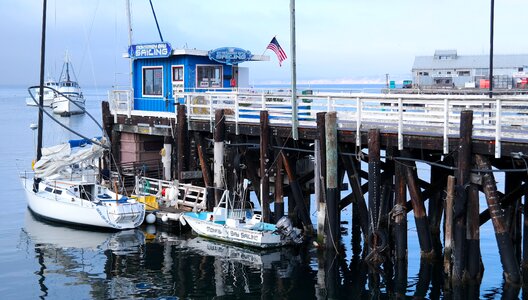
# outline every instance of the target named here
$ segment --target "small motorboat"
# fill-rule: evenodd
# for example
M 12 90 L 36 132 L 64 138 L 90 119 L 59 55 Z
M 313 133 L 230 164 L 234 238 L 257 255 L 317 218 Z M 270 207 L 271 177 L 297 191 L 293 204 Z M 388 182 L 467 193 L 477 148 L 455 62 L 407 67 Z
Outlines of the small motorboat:
M 48 88 L 44 88 L 43 98 L 43 102 L 44 100 L 43 106 L 47 107 L 51 107 L 53 101 L 57 95 L 57 93 L 52 89 L 57 89 L 59 88 L 59 84 L 54 80 L 50 77 L 45 81 L 44 86 Z M 26 100 L 26 105 L 31 106 L 35 106 L 39 105 L 33 99 L 33 97 L 27 97 Z M 39 93 L 38 88 L 35 93 L 35 97 L 36 101 L 39 101 Z
M 229 191 L 225 190 L 223 194 L 220 203 L 210 212 L 186 212 L 180 217 L 180 221 L 183 225 L 187 224 L 199 235 L 205 237 L 243 245 L 261 248 L 270 248 L 302 243 L 302 236 L 300 230 L 293 227 L 289 218 L 285 216 L 278 221 L 277 224 L 262 222 L 260 214 L 256 213 L 251 209 L 246 209 L 243 207 L 236 207 L 235 201 L 231 199 Z

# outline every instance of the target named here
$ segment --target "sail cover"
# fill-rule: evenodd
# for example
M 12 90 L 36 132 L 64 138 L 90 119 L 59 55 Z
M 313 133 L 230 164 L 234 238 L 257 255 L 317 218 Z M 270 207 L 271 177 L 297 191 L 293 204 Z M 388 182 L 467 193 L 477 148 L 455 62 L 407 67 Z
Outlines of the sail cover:
M 45 178 L 58 173 L 62 170 L 74 164 L 92 160 L 101 157 L 105 149 L 95 144 L 83 147 L 76 147 L 73 152 L 69 143 L 66 143 L 46 148 L 42 148 L 42 156 L 40 160 L 36 162 L 34 166 L 35 176 L 38 178 Z

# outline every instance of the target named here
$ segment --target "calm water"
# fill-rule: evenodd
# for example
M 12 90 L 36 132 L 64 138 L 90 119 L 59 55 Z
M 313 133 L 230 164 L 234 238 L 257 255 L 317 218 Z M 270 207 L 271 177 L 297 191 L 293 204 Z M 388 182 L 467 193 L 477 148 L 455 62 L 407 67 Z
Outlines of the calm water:
M 72 299 L 110 299 L 151 298 L 175 299 L 186 298 L 201 299 L 264 298 L 268 299 L 359 298 L 388 298 L 397 291 L 409 297 L 437 298 L 442 296 L 437 267 L 426 263 L 420 264 L 418 243 L 412 215 L 409 213 L 409 263 L 406 280 L 397 282 L 380 277 L 378 285 L 376 278 L 367 274 L 368 267 L 352 257 L 350 231 L 350 208 L 343 210 L 342 239 L 346 255 L 342 257 L 327 257 L 319 255 L 315 248 L 311 247 L 260 252 L 209 241 L 191 235 L 156 231 L 156 227 L 146 227 L 138 230 L 114 233 L 84 231 L 43 223 L 35 219 L 27 212 L 26 201 L 16 173 L 29 167 L 34 151 L 34 135 L 28 124 L 36 123 L 37 109 L 25 105 L 26 92 L 24 88 L 0 88 L 0 121 L 2 145 L 0 149 L 0 176 L 3 180 L 0 196 L 2 200 L 0 238 L 0 299 Z M 470 295 L 493 299 L 503 297 L 502 271 L 492 228 L 490 222 L 481 228 L 481 249 L 485 272 L 481 286 L 456 292 L 455 298 L 465 299 Z M 90 136 L 101 135 L 87 116 L 74 116 L 60 120 Z M 73 136 L 47 120 L 45 124 L 45 146 L 59 143 Z M 105 98 L 106 90 L 85 90 L 88 110 L 100 119 L 100 101 Z M 428 166 L 420 166 L 420 173 L 427 174 Z M 510 291 L 514 298 L 522 294 L 516 290 Z M 485 202 L 481 202 L 481 210 L 485 208 Z

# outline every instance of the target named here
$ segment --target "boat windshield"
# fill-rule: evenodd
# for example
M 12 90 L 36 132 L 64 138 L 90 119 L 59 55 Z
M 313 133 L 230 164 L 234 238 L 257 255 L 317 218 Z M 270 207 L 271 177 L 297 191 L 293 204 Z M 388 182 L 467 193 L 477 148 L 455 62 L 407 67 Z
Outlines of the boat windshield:
M 64 81 L 66 82 L 61 82 L 61 86 L 68 87 L 76 87 L 78 86 L 77 82 L 71 81 Z

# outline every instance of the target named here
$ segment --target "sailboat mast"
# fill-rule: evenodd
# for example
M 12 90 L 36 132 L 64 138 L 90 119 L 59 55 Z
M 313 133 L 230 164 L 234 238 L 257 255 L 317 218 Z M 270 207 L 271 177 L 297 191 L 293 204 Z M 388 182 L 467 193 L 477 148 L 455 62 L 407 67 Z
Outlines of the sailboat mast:
M 129 46 L 131 46 L 133 42 L 132 35 L 131 11 L 130 8 L 130 0 L 126 0 L 126 13 L 128 21 L 128 42 Z M 130 84 L 130 88 L 131 96 L 132 98 L 134 93 L 132 85 L 133 75 L 133 62 L 131 57 L 129 60 L 130 76 L 130 80 L 129 78 Z
M 39 102 L 38 123 L 37 146 L 37 158 L 36 156 L 37 162 L 41 158 L 42 154 L 41 148 L 42 148 L 43 121 L 43 113 L 42 109 L 44 104 L 44 80 L 45 58 L 45 52 L 46 30 L 46 20 L 47 0 L 43 0 L 43 9 L 42 26 L 41 49 L 41 54 L 40 77 Z

